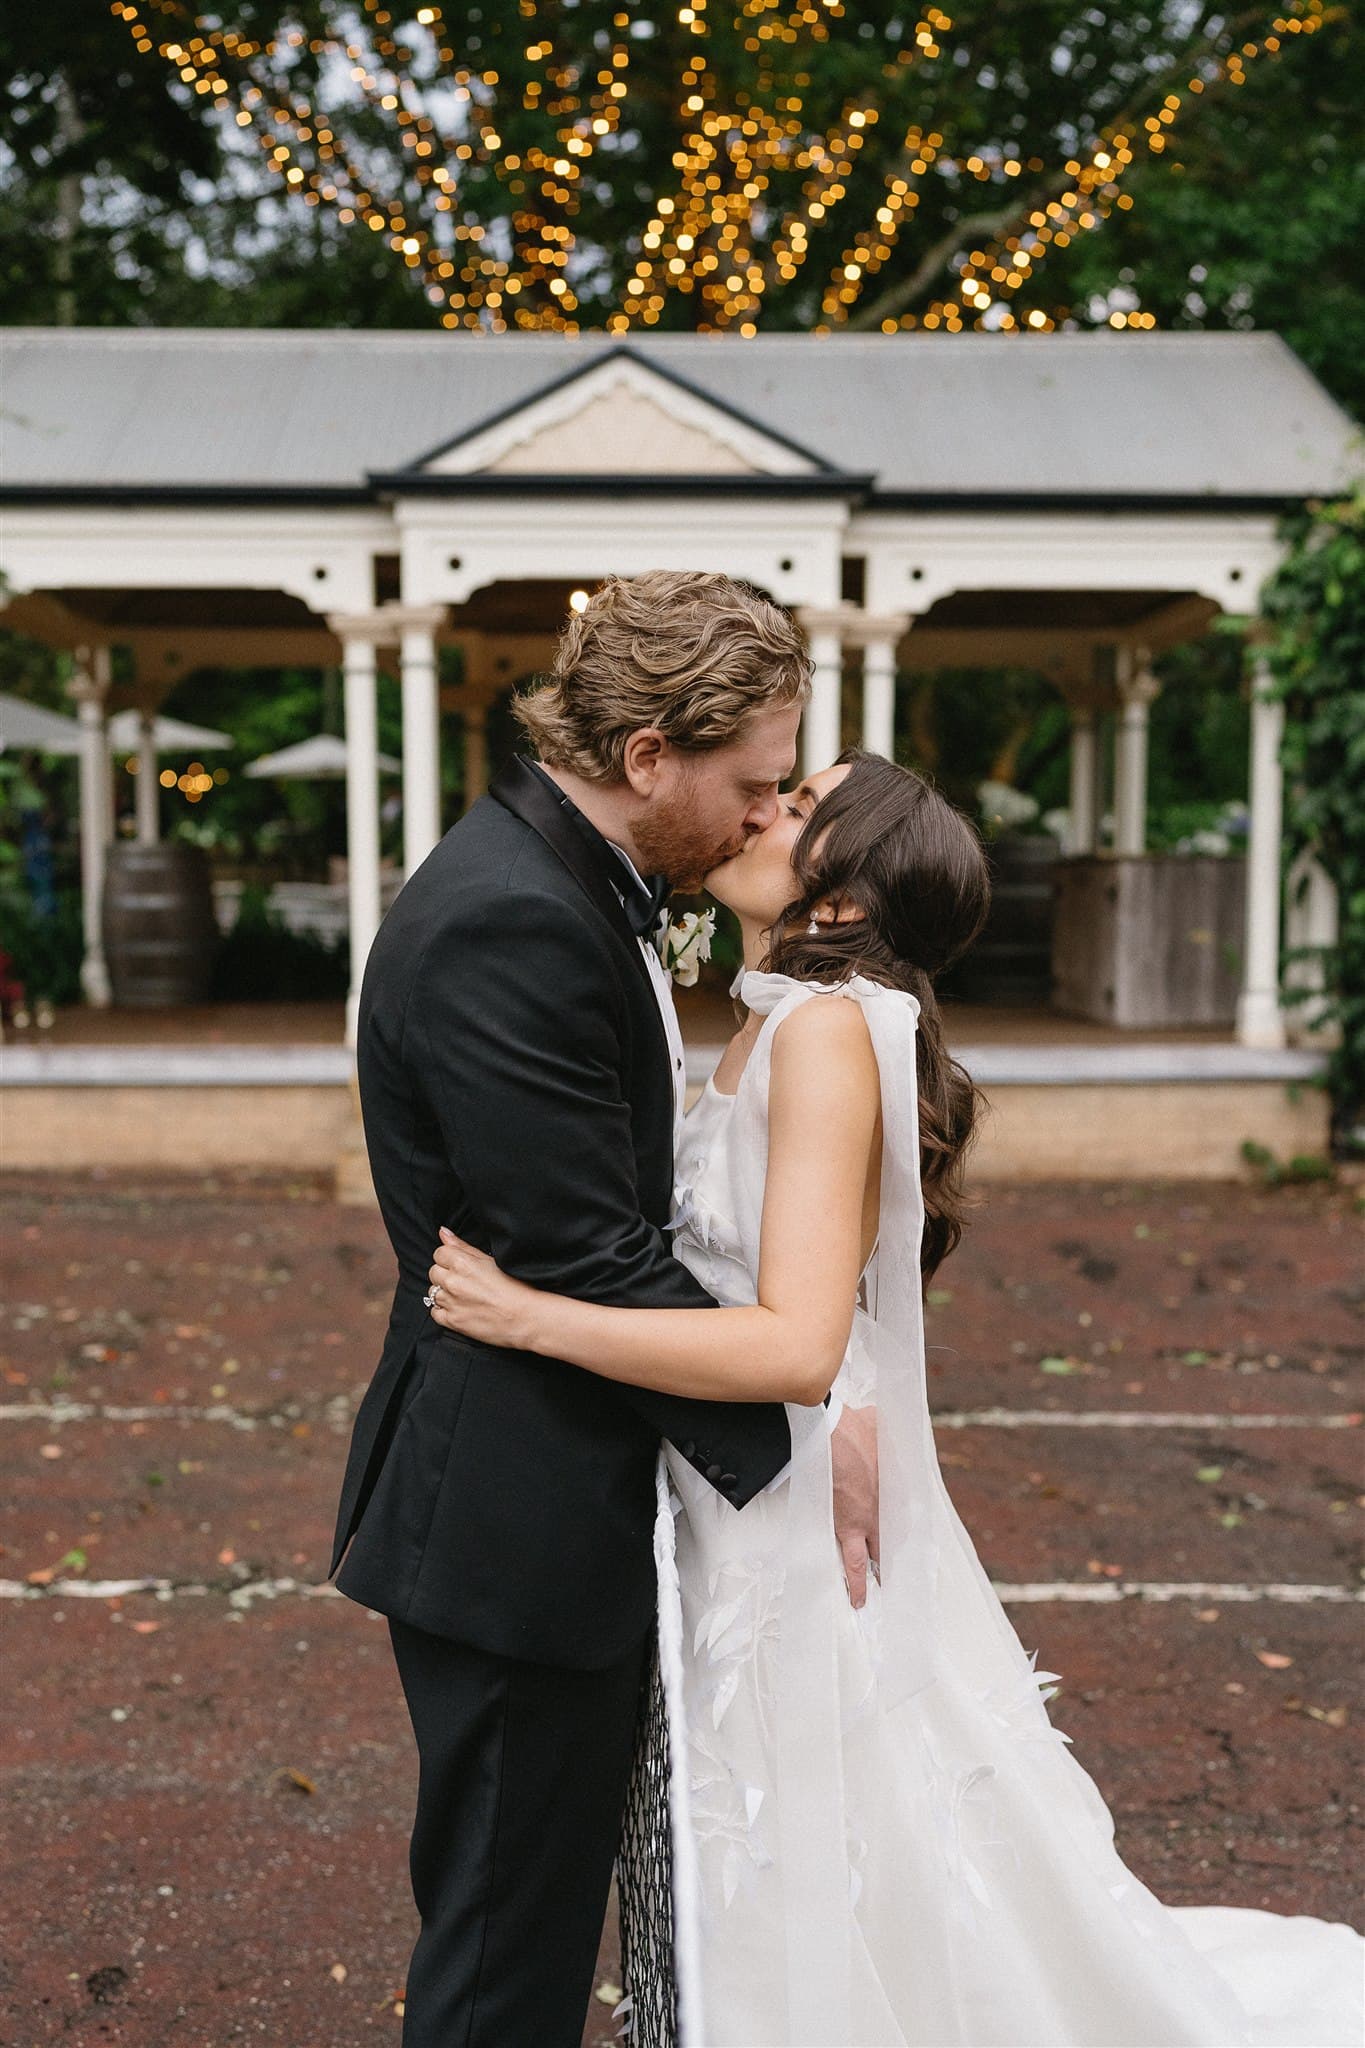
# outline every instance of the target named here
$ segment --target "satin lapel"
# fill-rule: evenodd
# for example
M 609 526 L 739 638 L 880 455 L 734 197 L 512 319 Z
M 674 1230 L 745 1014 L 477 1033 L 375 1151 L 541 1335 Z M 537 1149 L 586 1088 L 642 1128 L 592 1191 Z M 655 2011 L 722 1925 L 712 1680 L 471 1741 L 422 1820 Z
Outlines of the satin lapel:
M 521 757 L 514 757 L 490 784 L 488 793 L 538 834 L 568 869 L 626 947 L 648 990 L 650 1008 L 658 1026 L 661 1050 L 667 1064 L 667 1041 L 654 985 L 637 936 L 626 915 L 619 895 L 611 884 L 609 865 L 615 858 L 603 842 L 603 860 L 599 862 L 578 824 L 566 813 L 553 790 Z

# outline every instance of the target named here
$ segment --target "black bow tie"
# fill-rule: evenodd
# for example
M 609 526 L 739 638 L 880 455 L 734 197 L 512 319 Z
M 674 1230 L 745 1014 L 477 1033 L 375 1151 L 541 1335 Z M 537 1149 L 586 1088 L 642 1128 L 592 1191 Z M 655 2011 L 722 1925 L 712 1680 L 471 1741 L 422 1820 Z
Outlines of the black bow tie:
M 653 934 L 670 893 L 671 886 L 667 876 L 656 874 L 643 878 L 643 887 L 638 886 L 627 876 L 629 886 L 624 902 L 627 916 L 637 936 L 647 938 Z

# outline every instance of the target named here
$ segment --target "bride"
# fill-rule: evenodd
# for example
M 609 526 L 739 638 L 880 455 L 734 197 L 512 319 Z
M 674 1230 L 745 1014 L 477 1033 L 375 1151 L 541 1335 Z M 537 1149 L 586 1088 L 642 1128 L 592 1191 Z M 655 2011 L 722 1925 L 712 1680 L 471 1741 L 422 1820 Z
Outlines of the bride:
M 1046 1681 L 1023 1651 L 943 1486 L 925 1390 L 922 1288 L 960 1236 L 961 1169 L 977 1106 L 972 1084 L 944 1047 L 931 982 L 979 931 L 988 895 L 983 854 L 968 823 L 918 776 L 858 753 L 802 783 L 770 829 L 708 878 L 709 891 L 738 915 L 744 937 L 743 1023 L 686 1122 L 679 1155 L 675 1250 L 724 1310 L 621 1310 L 533 1291 L 447 1232 L 431 1266 L 439 1322 L 486 1342 L 533 1351 L 617 1380 L 697 1397 L 789 1403 L 793 1460 L 770 1488 L 738 1513 L 667 1445 L 659 1479 L 660 1660 L 667 1719 L 677 2026 L 684 2048 L 950 2048 L 1167 2048 L 1167 2044 L 1359 2044 L 1363 1941 L 1349 1927 L 1249 1910 L 1163 1907 L 1117 1856 L 1110 1812 L 1046 1715 Z M 833 1529 L 826 1398 L 875 1413 L 880 1474 L 880 1556 L 867 1575 L 840 1560 Z M 626 1945 L 637 2044 L 673 2039 L 674 2007 L 667 1940 Z M 623 1922 L 637 1924 L 640 1864 L 623 1857 Z

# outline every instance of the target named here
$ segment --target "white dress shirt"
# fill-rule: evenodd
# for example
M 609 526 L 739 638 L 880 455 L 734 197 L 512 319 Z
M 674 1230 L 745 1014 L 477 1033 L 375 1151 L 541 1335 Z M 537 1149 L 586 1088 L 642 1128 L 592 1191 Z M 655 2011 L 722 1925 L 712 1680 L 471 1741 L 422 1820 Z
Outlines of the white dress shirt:
M 648 969 L 663 1025 L 671 1067 L 675 1107 L 674 1148 L 676 1154 L 685 1106 L 686 1084 L 684 1047 L 674 999 L 672 978 L 664 966 L 658 949 L 649 936 L 640 936 L 638 941 Z M 628 853 L 613 842 L 607 842 L 643 891 L 646 886 Z

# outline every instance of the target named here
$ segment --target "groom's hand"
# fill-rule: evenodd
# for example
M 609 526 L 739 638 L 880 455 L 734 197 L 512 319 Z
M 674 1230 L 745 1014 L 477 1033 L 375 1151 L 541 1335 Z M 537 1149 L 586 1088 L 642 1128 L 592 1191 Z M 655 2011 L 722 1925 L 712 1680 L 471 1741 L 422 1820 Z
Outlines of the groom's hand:
M 856 1610 L 866 1602 L 868 1565 L 876 1572 L 879 1559 L 879 1499 L 875 1408 L 844 1409 L 831 1437 L 834 1524 L 851 1604 Z

